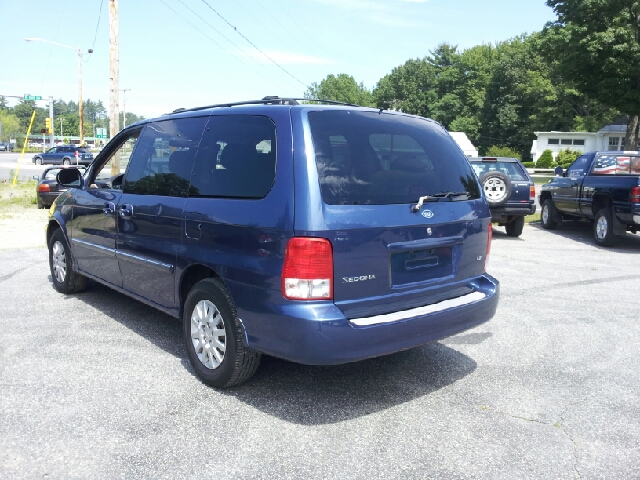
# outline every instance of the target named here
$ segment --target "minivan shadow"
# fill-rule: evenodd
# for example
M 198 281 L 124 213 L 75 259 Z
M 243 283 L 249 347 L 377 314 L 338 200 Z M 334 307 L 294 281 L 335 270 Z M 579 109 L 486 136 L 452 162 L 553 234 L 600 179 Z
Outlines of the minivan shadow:
M 314 425 L 335 423 L 382 411 L 434 392 L 463 378 L 474 371 L 478 365 L 471 358 L 440 343 L 432 343 L 427 345 L 383 357 L 335 366 L 307 366 L 263 355 L 259 369 L 249 381 L 239 386 L 224 390 L 211 390 L 212 394 L 221 394 L 231 396 L 267 414 L 295 424 Z M 90 282 L 87 291 L 74 297 L 95 308 L 173 356 L 181 359 L 186 371 L 195 376 L 184 349 L 181 323 L 174 318 L 95 282 Z

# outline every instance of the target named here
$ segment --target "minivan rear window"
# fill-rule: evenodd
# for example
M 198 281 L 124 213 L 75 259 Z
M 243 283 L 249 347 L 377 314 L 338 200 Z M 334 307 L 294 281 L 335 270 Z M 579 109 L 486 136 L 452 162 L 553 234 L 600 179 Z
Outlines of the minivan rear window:
M 453 199 L 466 200 L 480 198 L 480 191 L 474 174 L 465 156 L 453 140 L 442 127 L 428 120 L 396 114 L 347 110 L 312 111 L 308 115 L 322 197 L 325 203 L 335 205 L 372 204 L 396 204 L 417 202 L 421 196 L 452 192 L 457 193 L 466 192 L 466 196 L 449 197 Z

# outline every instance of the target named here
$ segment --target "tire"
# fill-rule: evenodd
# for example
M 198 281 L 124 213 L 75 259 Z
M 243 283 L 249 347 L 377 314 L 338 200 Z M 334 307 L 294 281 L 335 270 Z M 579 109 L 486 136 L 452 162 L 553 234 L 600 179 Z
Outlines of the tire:
M 49 242 L 49 263 L 52 280 L 54 287 L 58 292 L 66 294 L 77 293 L 83 291 L 87 286 L 87 278 L 74 272 L 72 266 L 72 261 L 69 249 L 68 244 L 61 230 L 59 228 L 54 231 Z
M 35 159 L 35 164 L 38 165 L 42 165 L 43 163 L 43 162 L 42 158 L 39 157 Z
M 616 245 L 620 240 L 621 236 L 613 234 L 613 220 L 611 210 L 608 208 L 603 208 L 598 211 L 594 220 L 594 237 L 597 245 L 608 247 Z
M 512 189 L 511 182 L 507 175 L 498 171 L 489 171 L 480 176 L 479 181 L 489 205 L 494 207 L 504 205 L 510 197 Z
M 71 163 L 70 159 L 66 158 L 64 158 L 62 164 L 65 165 L 70 165 Z
M 242 341 L 243 333 L 231 295 L 225 285 L 218 279 L 206 279 L 195 284 L 189 293 L 185 302 L 183 317 L 183 324 L 185 345 L 189 359 L 198 376 L 204 383 L 217 388 L 226 388 L 245 382 L 253 375 L 259 366 L 261 354 L 246 348 Z
M 523 216 L 518 216 L 513 221 L 506 223 L 506 232 L 508 236 L 514 237 L 518 237 L 522 234 L 525 222 Z
M 552 200 L 547 198 L 542 205 L 541 214 L 541 224 L 544 229 L 551 230 L 556 229 L 559 223 L 557 219 L 559 215 Z
M 45 207 L 45 206 L 42 201 L 40 197 L 38 197 L 37 202 L 37 208 L 40 209 L 44 209 Z

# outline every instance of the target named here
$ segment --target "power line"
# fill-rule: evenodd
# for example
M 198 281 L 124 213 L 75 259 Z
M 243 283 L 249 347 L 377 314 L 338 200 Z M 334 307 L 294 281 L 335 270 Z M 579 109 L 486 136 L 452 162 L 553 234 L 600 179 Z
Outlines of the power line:
M 278 19 L 278 18 L 271 14 L 258 0 L 254 0 L 257 5 L 268 15 L 274 20 L 281 29 L 293 37 L 298 44 L 302 45 L 303 42 L 282 24 Z M 306 47 L 304 47 L 306 51 L 312 55 L 316 54 Z
M 175 10 L 163 0 L 158 0 L 162 3 L 170 10 L 184 21 L 216 45 L 222 50 L 225 51 L 256 74 L 265 79 L 268 80 L 264 75 L 254 69 L 243 61 L 239 57 L 235 55 L 231 52 L 227 50 L 215 40 L 204 32 L 191 22 Z M 217 31 L 216 29 L 206 22 L 204 22 L 212 28 Z M 227 39 L 230 43 L 234 43 Z M 225 38 L 224 35 L 220 34 Z M 192 11 L 194 14 L 196 13 Z
M 205 0 L 202 0 L 202 2 L 235 31 L 245 40 L 251 45 L 259 52 L 273 63 L 279 68 L 303 86 L 307 87 L 307 85 L 292 74 L 265 53 L 244 35 L 224 17 L 216 10 Z
M 101 0 L 100 6 L 99 13 L 98 21 L 96 27 L 94 38 L 92 45 L 92 50 L 95 46 L 95 43 L 96 41 L 98 30 L 101 18 L 101 15 L 103 3 L 104 0 Z
M 318 48 L 322 51 L 324 55 L 330 58 L 331 57 L 322 46 L 317 43 L 309 33 L 304 30 L 300 24 L 299 20 L 296 20 L 289 15 L 289 13 L 281 6 L 277 0 L 274 0 L 274 2 L 284 13 L 288 17 L 292 20 L 293 24 L 297 26 Z

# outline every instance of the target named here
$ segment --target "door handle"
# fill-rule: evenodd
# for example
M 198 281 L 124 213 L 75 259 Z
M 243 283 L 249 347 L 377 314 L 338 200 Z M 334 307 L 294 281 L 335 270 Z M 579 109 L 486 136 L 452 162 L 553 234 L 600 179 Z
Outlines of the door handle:
M 132 218 L 133 214 L 133 205 L 123 204 L 119 206 L 118 212 L 121 218 L 126 219 Z
M 110 216 L 114 214 L 115 210 L 115 204 L 112 202 L 108 202 L 104 204 L 103 211 L 106 216 Z

